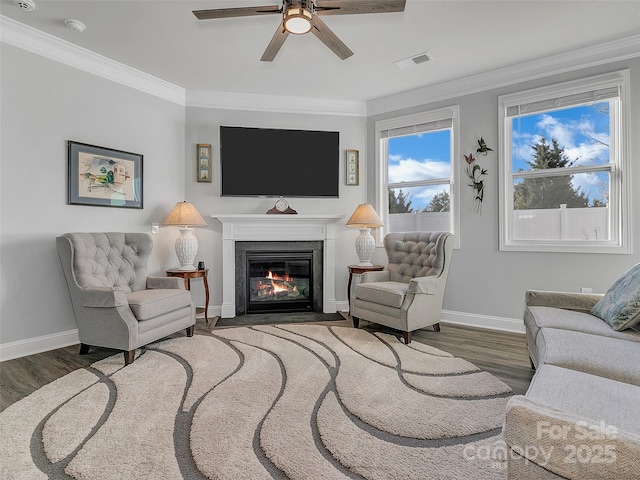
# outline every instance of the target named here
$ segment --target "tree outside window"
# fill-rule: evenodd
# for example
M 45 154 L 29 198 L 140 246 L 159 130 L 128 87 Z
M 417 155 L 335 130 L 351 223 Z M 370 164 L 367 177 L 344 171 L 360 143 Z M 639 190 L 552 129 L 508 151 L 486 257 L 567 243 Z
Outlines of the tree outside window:
M 512 250 L 604 252 L 625 251 L 628 246 L 629 223 L 622 219 L 628 216 L 629 191 L 622 180 L 628 163 L 626 144 L 625 94 L 628 90 L 628 71 L 624 71 L 500 97 L 501 125 L 500 205 L 501 250 Z

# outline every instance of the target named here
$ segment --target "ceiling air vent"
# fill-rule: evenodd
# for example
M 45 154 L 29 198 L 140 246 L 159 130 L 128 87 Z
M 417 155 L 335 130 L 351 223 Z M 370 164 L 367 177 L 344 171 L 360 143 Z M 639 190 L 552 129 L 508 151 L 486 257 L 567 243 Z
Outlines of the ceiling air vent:
M 417 54 L 407 58 L 393 62 L 399 69 L 403 69 L 420 64 L 428 62 L 432 58 L 428 52 L 423 52 L 418 54 Z

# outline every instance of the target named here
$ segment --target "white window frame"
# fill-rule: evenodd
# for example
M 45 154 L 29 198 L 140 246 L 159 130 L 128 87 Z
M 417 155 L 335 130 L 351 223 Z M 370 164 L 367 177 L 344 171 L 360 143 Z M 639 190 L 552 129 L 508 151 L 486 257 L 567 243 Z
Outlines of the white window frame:
M 382 137 L 382 132 L 400 128 L 409 128 L 418 125 L 442 121 L 451 122 L 451 168 L 450 191 L 450 212 L 452 216 L 451 225 L 454 238 L 454 248 L 459 248 L 460 244 L 459 234 L 460 230 L 459 185 L 459 159 L 460 155 L 459 138 L 459 105 L 454 105 L 449 107 L 377 121 L 375 125 L 375 149 L 376 175 L 375 206 L 385 225 L 389 224 L 388 201 L 388 154 L 387 143 Z M 376 243 L 381 244 L 386 229 L 383 227 L 375 230 Z M 408 181 L 406 186 L 412 186 Z
M 611 73 L 539 88 L 498 97 L 500 166 L 499 171 L 499 199 L 500 211 L 499 220 L 500 251 L 517 251 L 630 254 L 632 242 L 630 171 L 631 162 L 629 157 L 630 73 L 628 69 Z M 561 109 L 563 101 L 571 96 L 585 97 L 593 92 L 617 87 L 620 107 L 609 113 L 616 118 L 612 124 L 610 153 L 610 164 L 593 167 L 575 167 L 563 168 L 561 172 L 551 173 L 568 175 L 598 170 L 608 170 L 610 174 L 609 204 L 610 208 L 610 228 L 617 238 L 610 241 L 567 241 L 513 240 L 513 211 L 514 179 L 529 176 L 538 176 L 537 172 L 514 173 L 512 167 L 512 116 L 508 116 L 508 109 L 538 102 L 553 102 Z M 549 111 L 553 108 L 546 108 L 540 111 Z

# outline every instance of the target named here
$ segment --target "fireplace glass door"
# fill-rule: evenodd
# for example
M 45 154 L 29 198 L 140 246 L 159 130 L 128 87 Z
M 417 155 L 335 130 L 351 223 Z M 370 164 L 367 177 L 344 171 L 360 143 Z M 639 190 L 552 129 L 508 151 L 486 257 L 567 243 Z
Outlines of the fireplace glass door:
M 312 268 L 313 252 L 247 252 L 247 274 L 246 313 L 274 312 L 313 311 L 313 287 Z

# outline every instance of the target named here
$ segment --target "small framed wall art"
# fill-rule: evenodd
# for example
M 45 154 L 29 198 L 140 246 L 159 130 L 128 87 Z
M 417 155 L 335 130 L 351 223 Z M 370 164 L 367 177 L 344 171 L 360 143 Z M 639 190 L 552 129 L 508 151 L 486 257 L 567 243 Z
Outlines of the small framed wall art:
M 67 141 L 68 167 L 68 205 L 84 205 L 134 208 L 143 209 L 143 197 L 142 193 L 143 183 L 142 171 L 143 155 L 72 141 Z
M 355 186 L 359 185 L 359 150 L 346 150 L 346 184 Z
M 212 162 L 211 155 L 211 144 L 197 144 L 197 182 L 205 182 L 212 183 L 211 166 Z

